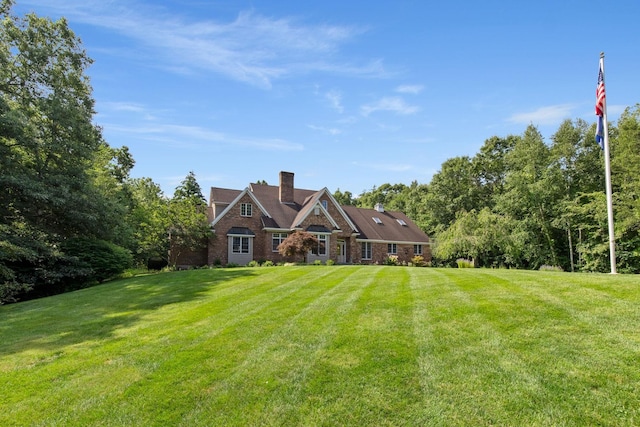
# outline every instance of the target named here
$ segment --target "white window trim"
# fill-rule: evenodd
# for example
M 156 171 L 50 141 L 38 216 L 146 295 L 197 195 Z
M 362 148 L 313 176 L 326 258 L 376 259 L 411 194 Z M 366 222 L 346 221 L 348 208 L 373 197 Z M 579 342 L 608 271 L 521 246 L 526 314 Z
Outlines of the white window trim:
M 250 203 L 241 203 L 240 206 L 240 216 L 245 217 L 251 217 L 252 215 L 252 204 Z
M 324 233 L 314 233 L 315 237 L 319 240 L 318 241 L 317 249 L 318 253 L 314 255 L 313 251 L 314 250 L 310 251 L 310 254 L 317 257 L 325 257 L 329 256 L 328 245 L 329 247 L 330 239 L 330 234 Z M 323 246 L 324 253 L 320 253 L 321 245 L 321 243 L 324 243 L 324 248 Z M 322 236 L 323 240 L 321 242 L 321 238 Z
M 415 244 L 414 247 L 414 255 L 423 255 L 423 245 L 421 244 Z
M 278 246 L 288 237 L 288 233 L 281 233 L 276 232 L 272 233 L 272 252 L 278 252 L 277 245 L 275 249 L 274 250 L 273 245 L 277 238 L 278 241 L 279 241 Z
M 373 253 L 372 248 L 373 250 L 372 243 L 370 242 L 361 242 L 361 249 L 362 253 L 361 255 L 361 259 L 366 260 L 371 260 L 373 257 Z M 363 245 L 365 246 L 365 250 L 363 252 L 362 249 Z M 367 258 L 367 252 L 369 256 Z
M 387 246 L 387 251 L 388 255 L 397 255 L 397 244 L 395 243 L 388 243 Z M 392 250 L 389 250 L 390 249 Z
M 232 240 L 231 245 L 231 249 L 233 254 L 247 254 L 251 253 L 251 244 L 250 237 L 248 236 L 230 236 Z M 235 239 L 239 239 L 238 251 L 235 250 Z M 246 253 L 244 250 L 243 239 L 246 239 Z

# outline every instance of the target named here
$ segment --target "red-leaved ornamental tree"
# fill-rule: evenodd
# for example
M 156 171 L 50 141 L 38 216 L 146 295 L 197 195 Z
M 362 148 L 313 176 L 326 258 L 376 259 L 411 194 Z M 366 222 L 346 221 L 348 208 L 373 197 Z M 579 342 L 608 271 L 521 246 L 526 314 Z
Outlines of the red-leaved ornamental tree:
M 306 259 L 306 254 L 318 245 L 318 241 L 315 235 L 305 231 L 294 231 L 278 246 L 278 250 L 281 255 L 288 257 L 292 257 L 299 255 Z

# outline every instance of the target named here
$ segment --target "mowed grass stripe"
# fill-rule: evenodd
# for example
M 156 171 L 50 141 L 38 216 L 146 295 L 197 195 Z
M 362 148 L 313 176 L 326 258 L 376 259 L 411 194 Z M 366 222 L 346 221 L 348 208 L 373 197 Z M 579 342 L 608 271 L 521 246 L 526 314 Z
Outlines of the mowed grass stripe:
M 465 284 L 474 282 L 466 274 L 451 275 L 446 271 L 434 270 L 430 281 L 423 283 L 418 282 L 421 277 L 415 277 L 413 289 L 417 303 L 414 315 L 414 330 L 421 347 L 420 361 L 421 383 L 424 393 L 424 410 L 421 423 L 432 425 L 475 425 L 484 423 L 488 419 L 491 423 L 519 425 L 520 411 L 513 411 L 505 420 L 505 409 L 514 403 L 525 402 L 539 390 L 536 378 L 522 368 L 524 364 L 504 346 L 504 336 L 483 320 L 474 301 L 464 288 Z
M 271 316 L 270 305 L 306 288 L 312 281 L 309 276 L 320 278 L 330 273 L 327 269 L 308 270 L 293 267 L 289 269 L 272 269 L 260 278 L 258 286 L 252 284 L 255 269 L 203 270 L 170 274 L 166 284 L 156 282 L 159 276 L 149 276 L 136 281 L 136 290 L 124 299 L 117 285 L 112 288 L 114 296 L 93 302 L 96 309 L 85 308 L 67 315 L 63 312 L 51 317 L 47 315 L 38 327 L 37 338 L 50 328 L 52 337 L 62 336 L 49 344 L 57 350 L 50 351 L 42 347 L 41 339 L 25 340 L 24 347 L 37 347 L 14 355 L 13 369 L 28 370 L 17 377 L 15 391 L 7 396 L 16 404 L 6 416 L 19 415 L 48 408 L 32 391 L 49 385 L 52 389 L 46 405 L 68 407 L 68 411 L 61 420 L 68 423 L 78 412 L 86 419 L 94 406 L 96 419 L 104 415 L 101 407 L 109 407 L 120 399 L 123 389 L 128 393 L 138 388 L 137 384 L 160 372 L 166 387 L 170 388 L 172 382 L 180 383 L 180 377 L 164 376 L 164 365 L 178 354 L 185 354 L 202 335 L 216 334 L 226 326 L 241 322 L 256 311 L 267 311 Z M 216 292 L 209 299 L 205 295 L 220 279 L 229 280 L 224 286 L 235 286 L 247 290 L 247 301 L 254 301 L 247 310 L 244 295 L 239 294 L 232 312 L 226 311 L 208 326 L 190 327 L 190 323 L 199 323 L 203 317 L 202 304 L 214 313 L 218 300 Z M 95 387 L 92 394 L 74 381 L 60 381 L 78 370 L 90 378 Z M 91 307 L 84 299 L 86 292 L 56 296 L 53 301 L 75 296 L 77 300 L 68 305 L 74 307 Z M 86 338 L 84 342 L 67 345 L 65 330 Z M 233 364 L 236 351 L 218 355 L 224 363 Z M 124 312 L 132 313 L 125 323 L 113 320 L 113 316 Z M 173 406 L 171 389 L 166 391 L 159 400 L 166 400 L 168 406 Z M 93 319 L 85 312 L 106 313 L 110 308 L 113 312 Z M 74 361 L 68 364 L 50 363 L 59 359 Z M 77 318 L 86 319 L 87 323 L 72 323 Z M 39 366 L 37 377 L 30 367 Z M 77 401 L 77 408 L 66 402 Z M 149 287 L 144 286 L 144 280 L 149 280 Z M 198 354 L 191 354 L 191 359 L 197 359 Z M 96 330 L 105 332 L 95 335 Z M 129 311 L 132 306 L 139 309 Z M 234 280 L 241 277 L 239 284 Z M 20 386 L 29 383 L 31 387 Z M 215 356 L 217 347 L 212 349 Z M 275 293 L 268 293 L 275 288 Z
M 637 277 L 495 270 L 426 269 L 378 266 L 301 266 L 295 267 L 201 270 L 132 278 L 65 295 L 0 308 L 0 425 L 491 425 L 640 425 L 640 314 L 640 281 Z
M 22 415 L 43 406 L 31 390 L 46 387 L 53 388 L 52 396 L 60 395 L 60 399 L 78 399 L 84 402 L 80 406 L 84 414 L 90 406 L 108 405 L 112 394 L 116 400 L 122 390 L 150 375 L 175 354 L 188 348 L 204 328 L 189 328 L 190 322 L 197 322 L 202 317 L 201 306 L 216 306 L 218 298 L 208 300 L 204 295 L 221 282 L 226 287 L 237 285 L 236 279 L 243 278 L 238 288 L 247 291 L 247 299 L 258 298 L 254 306 L 261 310 L 268 309 L 268 300 L 265 289 L 289 285 L 291 293 L 304 287 L 305 281 L 292 283 L 292 279 L 300 279 L 305 270 L 278 270 L 287 281 L 280 283 L 272 277 L 261 277 L 260 286 L 252 286 L 253 272 L 249 269 L 201 271 L 168 274 L 164 281 L 158 281 L 159 275 L 140 278 L 123 287 L 117 283 L 51 298 L 53 306 L 70 306 L 71 310 L 46 310 L 38 324 L 33 324 L 28 315 L 33 313 L 27 309 L 26 316 L 14 316 L 24 320 L 35 332 L 31 338 L 19 340 L 12 346 L 3 346 L 3 352 L 10 352 L 9 363 L 2 363 L 2 370 L 22 370 L 24 375 L 16 375 L 12 393 L 7 395 L 8 403 L 14 403 L 10 410 Z M 67 365 L 52 362 L 65 359 L 82 359 L 83 367 L 80 374 L 96 385 L 94 395 L 73 385 L 83 382 L 73 377 L 77 374 L 72 367 L 66 372 Z M 85 294 L 95 289 L 102 295 L 106 286 L 112 286 L 111 292 L 93 301 L 84 301 Z M 219 320 L 221 324 L 238 321 L 240 316 L 228 313 Z M 33 367 L 39 367 L 37 376 L 33 376 Z M 277 297 L 284 298 L 288 293 L 280 292 Z M 236 300 L 236 309 L 244 307 Z M 23 377 L 29 377 L 32 381 L 24 382 Z M 24 383 L 31 384 L 31 388 L 23 387 Z M 70 381 L 60 381 L 68 376 Z M 71 415 L 71 409 L 64 419 Z
M 254 349 L 241 364 L 237 365 L 223 381 L 212 383 L 200 405 L 184 420 L 183 425 L 204 424 L 214 416 L 219 424 L 247 425 L 252 424 L 267 425 L 271 422 L 297 424 L 299 406 L 306 400 L 303 390 L 311 369 L 335 335 L 335 324 L 352 309 L 354 303 L 361 291 L 362 270 L 346 267 L 334 268 L 329 279 L 315 281 L 310 285 L 320 291 L 313 299 L 307 299 L 292 310 L 290 304 L 285 304 L 280 308 L 286 313 L 279 327 L 257 341 Z M 244 412 L 229 414 L 223 410 L 228 405 L 241 405 L 252 409 Z
M 335 338 L 327 348 L 324 356 L 314 368 L 312 378 L 305 391 L 307 402 L 301 409 L 301 425 L 401 425 L 410 421 L 415 415 L 421 392 L 418 381 L 416 359 L 417 350 L 411 331 L 411 297 L 408 287 L 408 276 L 405 269 L 390 269 L 386 267 L 367 267 L 371 273 L 353 310 L 341 318 Z
M 222 399 L 222 408 L 229 404 L 222 392 L 211 385 L 234 376 L 234 372 L 243 372 L 239 375 L 253 377 L 261 370 L 246 361 L 264 354 L 262 341 L 279 329 L 283 323 L 328 289 L 326 277 L 330 274 L 340 276 L 339 270 L 319 269 L 313 270 L 291 267 L 294 270 L 274 269 L 266 274 L 271 278 L 262 286 L 262 291 L 256 294 L 253 289 L 249 295 L 238 294 L 237 305 L 204 317 L 198 306 L 195 310 L 199 315 L 192 316 L 189 310 L 182 310 L 178 318 L 182 324 L 186 318 L 201 324 L 196 328 L 189 327 L 170 332 L 171 341 L 160 354 L 152 354 L 158 346 L 151 345 L 128 354 L 129 364 L 146 366 L 149 360 L 154 360 L 153 368 L 126 389 L 124 396 L 117 396 L 94 409 L 95 420 L 101 420 L 103 409 L 107 408 L 122 421 L 153 422 L 176 425 L 204 400 L 212 396 Z M 244 406 L 250 401 L 247 397 L 253 390 L 257 390 L 258 382 L 251 388 L 245 380 L 236 387 L 234 396 L 240 396 Z M 79 422 L 92 422 L 91 414 L 85 412 Z M 152 404 L 156 409 L 152 414 L 143 409 Z M 216 295 L 208 304 L 215 305 Z M 167 318 L 160 311 L 157 316 Z M 168 328 L 173 328 L 169 317 Z M 163 337 L 166 331 L 157 331 Z
M 603 414 L 620 413 L 638 417 L 636 394 L 639 390 L 637 369 L 638 351 L 613 345 L 610 336 L 618 333 L 601 329 L 595 315 L 589 314 L 597 311 L 598 301 L 585 299 L 582 289 L 574 280 L 579 277 L 565 274 L 525 272 L 505 275 L 502 271 L 472 271 L 456 274 L 446 271 L 446 275 L 457 279 L 457 288 L 468 294 L 471 310 L 476 310 L 480 317 L 477 321 L 479 330 L 492 329 L 500 339 L 498 348 L 502 354 L 494 361 L 501 369 L 514 374 L 512 387 L 508 390 L 496 389 L 496 381 L 485 381 L 487 394 L 502 396 L 504 409 L 496 408 L 499 413 L 507 413 L 511 421 L 522 419 L 540 425 L 597 425 L 603 423 Z M 519 393 L 517 388 L 528 383 L 533 386 L 529 392 Z M 491 352 L 485 349 L 481 351 L 490 360 Z M 562 278 L 573 282 L 566 286 L 562 284 Z M 491 372 L 486 367 L 478 368 L 482 372 Z M 629 390 L 619 387 L 626 382 Z M 616 399 L 609 399 L 614 394 L 620 394 Z M 599 402 L 594 408 L 594 399 Z M 485 403 L 483 409 L 491 407 Z M 485 420 L 489 413 L 482 416 Z

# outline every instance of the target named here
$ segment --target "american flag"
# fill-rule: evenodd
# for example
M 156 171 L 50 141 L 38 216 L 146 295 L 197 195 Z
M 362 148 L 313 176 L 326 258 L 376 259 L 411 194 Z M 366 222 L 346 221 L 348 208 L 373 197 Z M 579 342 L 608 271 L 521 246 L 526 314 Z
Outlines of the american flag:
M 598 78 L 596 93 L 596 98 L 595 111 L 597 116 L 598 116 L 596 132 L 596 141 L 604 150 L 604 134 L 603 119 L 605 104 L 605 91 L 603 71 L 601 62 L 600 64 Z

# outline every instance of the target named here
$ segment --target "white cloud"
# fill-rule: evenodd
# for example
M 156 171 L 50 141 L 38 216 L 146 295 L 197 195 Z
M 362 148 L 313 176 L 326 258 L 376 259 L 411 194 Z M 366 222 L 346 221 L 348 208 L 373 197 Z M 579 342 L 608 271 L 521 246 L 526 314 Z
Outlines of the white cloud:
M 341 103 L 342 99 L 342 95 L 339 91 L 335 90 L 331 90 L 325 94 L 326 99 L 328 99 L 332 106 L 337 112 L 342 113 L 343 113 L 344 109 L 343 105 Z
M 168 145 L 186 148 L 203 149 L 210 143 L 223 144 L 223 147 L 231 149 L 239 147 L 244 148 L 248 147 L 261 150 L 278 151 L 303 151 L 304 145 L 277 138 L 252 138 L 230 135 L 196 126 L 192 126 L 165 124 L 157 124 L 138 126 L 116 126 L 118 125 L 104 125 L 105 131 L 129 134 L 131 139 L 136 137 L 144 140 L 163 143 Z M 219 149 L 221 145 L 215 145 Z
M 537 110 L 523 113 L 517 113 L 508 118 L 509 122 L 521 124 L 528 124 L 532 123 L 535 125 L 552 125 L 557 124 L 568 118 L 571 118 L 574 106 L 570 104 L 563 104 L 559 105 L 555 105 L 538 108 Z
M 329 134 L 334 136 L 342 133 L 341 129 L 335 128 L 327 128 L 319 126 L 313 125 L 308 125 L 309 128 L 313 130 Z
M 396 88 L 396 92 L 403 93 L 412 94 L 416 94 L 420 93 L 423 89 L 424 87 L 421 85 L 402 85 Z
M 144 60 L 173 72 L 184 73 L 202 71 L 219 73 L 235 80 L 264 88 L 270 88 L 273 81 L 290 75 L 317 71 L 370 76 L 385 73 L 380 60 L 365 61 L 360 64 L 342 60 L 339 54 L 343 45 L 365 31 L 360 27 L 319 24 L 308 24 L 289 17 L 279 18 L 266 17 L 252 11 L 242 12 L 232 21 L 195 21 L 179 16 L 171 16 L 162 6 L 147 6 L 122 0 L 103 1 L 81 0 L 68 0 L 64 2 L 56 2 L 48 0 L 25 0 L 24 4 L 37 6 L 65 16 L 70 20 L 108 29 L 133 40 L 132 49 L 145 52 Z
M 419 111 L 419 107 L 407 104 L 401 97 L 385 97 L 375 102 L 361 106 L 361 115 L 367 116 L 373 112 L 382 111 L 389 111 L 397 113 L 395 114 L 406 115 L 413 114 Z

